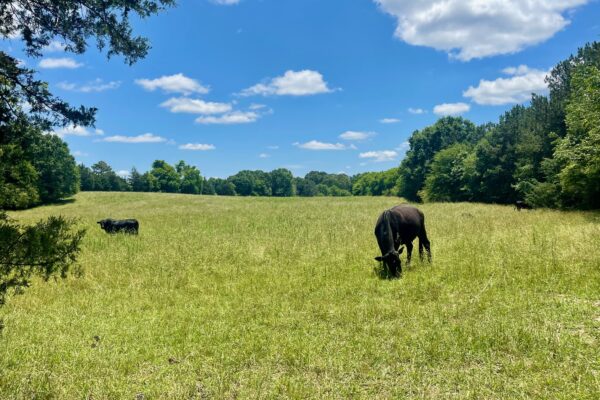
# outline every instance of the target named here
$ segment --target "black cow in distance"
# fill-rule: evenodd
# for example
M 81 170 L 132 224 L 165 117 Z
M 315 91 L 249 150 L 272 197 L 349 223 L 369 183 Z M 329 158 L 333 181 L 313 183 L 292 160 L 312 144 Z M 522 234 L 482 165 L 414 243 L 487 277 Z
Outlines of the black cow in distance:
M 515 202 L 515 209 L 516 207 L 517 211 L 521 211 L 521 209 L 532 210 L 533 208 L 532 206 L 523 201 L 519 201 L 521 200 Z
M 118 233 L 120 232 L 132 234 L 138 234 L 139 228 L 139 222 L 135 219 L 116 220 L 112 219 L 104 219 L 97 222 L 103 230 L 104 230 L 108 233 Z

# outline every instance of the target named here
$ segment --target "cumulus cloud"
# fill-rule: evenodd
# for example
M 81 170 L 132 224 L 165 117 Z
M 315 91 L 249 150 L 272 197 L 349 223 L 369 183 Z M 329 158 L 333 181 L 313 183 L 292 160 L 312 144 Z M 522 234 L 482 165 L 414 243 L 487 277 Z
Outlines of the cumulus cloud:
M 351 147 L 349 147 L 341 143 L 328 143 L 322 142 L 315 140 L 311 140 L 311 141 L 304 143 L 295 142 L 293 145 L 303 149 L 310 150 L 318 151 L 327 150 L 346 150 Z
M 383 150 L 381 151 L 372 151 L 361 153 L 359 154 L 359 158 L 364 159 L 372 159 L 376 162 L 382 162 L 393 161 L 398 155 L 397 151 L 389 150 Z
M 259 158 L 266 159 L 264 158 L 269 158 L 270 156 L 269 154 L 265 153 L 261 153 L 260 155 L 259 153 Z
M 62 43 L 55 40 L 53 40 L 46 46 L 42 49 L 45 52 L 61 52 L 65 50 L 65 44 Z
M 399 0 L 374 0 L 382 9 L 397 19 L 396 37 L 412 45 L 425 46 L 447 52 L 453 57 L 463 61 L 503 54 L 515 53 L 529 46 L 545 41 L 569 24 L 569 20 L 563 15 L 568 11 L 589 2 L 589 0 L 562 0 L 558 1 L 538 0 L 496 0 L 492 1 L 470 0 L 423 0 L 419 1 Z
M 175 113 L 207 114 L 219 114 L 228 112 L 232 110 L 231 104 L 214 102 L 208 102 L 198 99 L 193 99 L 185 97 L 180 97 L 178 98 L 171 98 L 160 104 L 161 107 L 168 108 L 170 112 Z
M 392 124 L 401 122 L 401 120 L 396 118 L 384 118 L 379 120 L 379 122 L 383 124 Z
M 108 142 L 127 143 L 135 144 L 142 143 L 159 143 L 168 141 L 164 138 L 150 133 L 146 133 L 136 136 L 127 136 L 117 135 L 104 138 L 102 141 Z
M 202 94 L 206 94 L 210 91 L 209 87 L 203 86 L 196 80 L 185 76 L 181 73 L 168 76 L 164 76 L 154 79 L 138 79 L 134 82 L 146 90 L 153 91 L 160 89 L 168 93 L 180 93 L 184 95 L 189 95 L 195 93 Z
M 365 140 L 376 135 L 376 133 L 374 132 L 351 131 L 347 131 L 338 136 L 340 137 L 339 138 L 346 140 L 353 141 L 358 141 Z
M 57 68 L 75 69 L 80 67 L 84 64 L 77 62 L 71 58 L 64 57 L 62 58 L 45 58 L 40 61 L 38 65 L 40 68 L 47 69 L 59 69 Z
M 470 105 L 460 102 L 458 103 L 445 103 L 435 106 L 433 111 L 436 115 L 443 116 L 455 116 L 460 115 L 470 110 Z
M 76 125 L 73 125 L 61 128 L 52 131 L 51 133 L 60 137 L 71 136 L 77 136 L 84 137 L 96 135 L 102 135 L 105 133 L 101 129 L 97 129 L 93 130 L 80 126 Z
M 181 145 L 180 144 L 179 149 L 183 150 L 198 151 L 204 151 L 213 150 L 217 147 L 211 144 L 190 143 L 187 144 Z
M 421 108 L 413 108 L 411 107 L 407 109 L 409 113 L 417 115 L 426 113 L 426 111 Z
M 547 93 L 548 89 L 545 79 L 549 72 L 530 68 L 524 65 L 516 67 L 511 67 L 505 68 L 502 72 L 512 77 L 508 78 L 498 78 L 492 81 L 486 80 L 480 80 L 478 87 L 470 86 L 467 90 L 463 92 L 463 96 L 472 99 L 475 103 L 483 105 L 499 105 L 521 103 L 529 100 L 532 93 L 541 94 Z
M 201 124 L 224 124 L 226 125 L 251 123 L 257 121 L 260 116 L 258 113 L 250 111 L 246 112 L 238 111 L 234 111 L 232 112 L 218 116 L 203 116 L 196 119 L 195 122 Z
M 244 90 L 239 94 L 242 96 L 267 95 L 279 95 L 302 96 L 312 95 L 332 92 L 333 90 L 329 88 L 327 82 L 325 82 L 322 74 L 316 71 L 308 70 L 297 71 L 287 70 L 283 76 L 276 77 L 265 83 L 260 83 Z
M 68 82 L 60 82 L 56 85 L 61 89 L 69 91 L 81 92 L 85 93 L 98 92 L 115 89 L 119 87 L 121 83 L 120 81 L 116 81 L 104 82 L 102 79 L 98 78 L 95 80 L 82 85 L 77 84 Z

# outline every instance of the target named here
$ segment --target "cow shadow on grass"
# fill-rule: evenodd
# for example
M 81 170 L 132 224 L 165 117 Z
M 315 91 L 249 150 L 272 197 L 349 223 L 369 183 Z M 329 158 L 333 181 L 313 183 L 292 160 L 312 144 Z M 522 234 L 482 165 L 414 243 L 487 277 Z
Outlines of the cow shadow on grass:
M 394 274 L 382 263 L 378 263 L 377 265 L 373 267 L 373 274 L 378 278 L 384 280 L 391 280 L 400 279 L 402 275 L 400 274 Z
M 32 209 L 45 206 L 61 206 L 68 205 L 74 203 L 75 203 L 76 199 L 74 198 L 68 198 L 64 199 L 61 199 L 50 201 L 44 203 L 38 204 L 30 208 Z
M 394 275 L 383 263 L 379 263 L 372 268 L 373 274 L 378 278 L 384 280 L 391 280 L 400 279 L 406 273 L 414 269 L 419 267 L 424 262 L 422 261 L 415 263 L 414 259 L 412 264 L 402 263 L 402 273 Z

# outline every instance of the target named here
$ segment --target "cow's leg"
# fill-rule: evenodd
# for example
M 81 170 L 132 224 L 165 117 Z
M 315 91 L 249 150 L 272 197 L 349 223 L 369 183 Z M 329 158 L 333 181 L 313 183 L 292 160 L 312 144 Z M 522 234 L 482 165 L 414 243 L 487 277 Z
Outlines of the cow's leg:
M 431 256 L 430 243 L 427 237 L 426 233 L 425 228 L 423 228 L 423 232 L 419 236 L 419 255 L 422 262 L 423 258 L 423 246 L 427 252 L 428 260 L 430 263 L 431 261 Z
M 431 262 L 431 254 L 430 243 L 426 236 L 425 235 L 421 238 L 419 238 L 419 253 L 421 261 L 423 260 L 423 246 L 427 252 L 428 262 Z
M 408 242 L 406 243 L 407 253 L 407 266 L 410 266 L 411 262 L 411 261 L 413 246 L 412 242 Z

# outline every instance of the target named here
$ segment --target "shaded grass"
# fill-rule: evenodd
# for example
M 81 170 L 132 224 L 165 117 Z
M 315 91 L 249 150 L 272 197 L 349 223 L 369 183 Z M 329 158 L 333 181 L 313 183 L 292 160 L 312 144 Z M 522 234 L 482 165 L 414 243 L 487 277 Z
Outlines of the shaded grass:
M 11 214 L 23 221 L 33 221 L 54 213 L 78 217 L 89 231 L 83 244 L 79 276 L 46 284 L 37 281 L 23 296 L 14 296 L 0 312 L 6 326 L 0 338 L 0 398 L 132 398 L 140 392 L 147 398 L 534 398 L 595 399 L 600 391 L 599 363 L 600 315 L 600 214 L 549 211 L 517 212 L 510 207 L 473 204 L 422 204 L 435 262 L 431 265 L 414 260 L 399 280 L 382 280 L 375 275 L 377 247 L 372 231 L 379 212 L 398 203 L 392 198 L 229 198 L 159 194 L 81 193 L 75 203 L 49 206 Z M 94 222 L 105 217 L 140 219 L 140 236 L 105 235 Z

